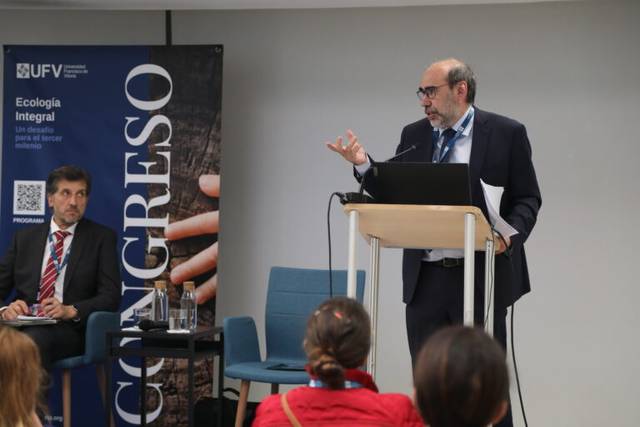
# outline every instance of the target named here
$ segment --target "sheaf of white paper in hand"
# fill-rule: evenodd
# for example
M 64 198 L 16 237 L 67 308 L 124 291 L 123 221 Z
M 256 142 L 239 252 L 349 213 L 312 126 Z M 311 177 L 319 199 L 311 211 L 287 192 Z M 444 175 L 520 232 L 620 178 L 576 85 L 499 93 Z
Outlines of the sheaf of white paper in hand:
M 490 185 L 481 180 L 480 179 L 491 223 L 496 230 L 505 237 L 511 237 L 519 232 L 509 224 L 500 216 L 499 211 L 500 204 L 504 188 Z

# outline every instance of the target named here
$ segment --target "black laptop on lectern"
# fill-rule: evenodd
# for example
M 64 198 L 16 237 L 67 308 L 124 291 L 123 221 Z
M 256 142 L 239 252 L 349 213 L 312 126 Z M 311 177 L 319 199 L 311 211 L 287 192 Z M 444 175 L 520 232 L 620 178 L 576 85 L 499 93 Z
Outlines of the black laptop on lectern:
M 399 162 L 383 162 L 373 164 L 367 180 L 375 190 L 374 198 L 376 203 L 434 205 L 471 205 L 469 168 L 467 163 L 421 163 Z

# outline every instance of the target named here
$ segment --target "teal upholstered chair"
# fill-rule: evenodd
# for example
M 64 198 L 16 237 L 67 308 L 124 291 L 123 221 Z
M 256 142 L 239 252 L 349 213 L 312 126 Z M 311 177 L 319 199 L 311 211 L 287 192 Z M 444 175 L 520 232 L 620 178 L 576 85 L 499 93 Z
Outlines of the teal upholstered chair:
M 94 312 L 89 315 L 87 321 L 85 339 L 85 350 L 84 354 L 59 360 L 53 364 L 53 368 L 62 370 L 63 422 L 64 427 L 71 427 L 71 370 L 83 366 L 95 364 L 101 395 L 104 391 L 105 379 L 104 363 L 106 358 L 106 332 L 119 329 L 120 325 L 120 313 L 116 312 Z M 105 395 L 103 395 L 103 404 Z
M 223 320 L 224 338 L 225 377 L 241 379 L 241 387 L 235 423 L 236 427 L 241 426 L 244 419 L 250 384 L 253 381 L 270 383 L 272 394 L 278 393 L 278 384 L 303 384 L 309 381 L 307 373 L 302 368 L 308 362 L 302 346 L 307 319 L 319 304 L 329 298 L 329 271 L 325 270 L 273 267 L 270 273 L 265 314 L 266 358 L 261 359 L 255 321 L 250 317 L 228 317 Z M 346 296 L 347 274 L 346 270 L 332 272 L 333 296 Z M 357 300 L 362 302 L 364 290 L 365 272 L 361 270 L 357 272 Z

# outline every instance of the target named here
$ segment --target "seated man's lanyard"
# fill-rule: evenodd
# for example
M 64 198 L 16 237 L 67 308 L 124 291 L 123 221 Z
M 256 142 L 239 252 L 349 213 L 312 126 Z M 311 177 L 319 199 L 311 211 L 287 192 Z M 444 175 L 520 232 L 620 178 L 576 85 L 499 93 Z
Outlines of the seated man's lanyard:
M 49 243 L 50 255 L 52 259 L 54 267 L 58 276 L 67 264 L 71 250 L 71 244 L 68 248 L 61 263 L 55 251 L 55 244 L 53 238 L 54 233 L 50 233 L 48 236 Z

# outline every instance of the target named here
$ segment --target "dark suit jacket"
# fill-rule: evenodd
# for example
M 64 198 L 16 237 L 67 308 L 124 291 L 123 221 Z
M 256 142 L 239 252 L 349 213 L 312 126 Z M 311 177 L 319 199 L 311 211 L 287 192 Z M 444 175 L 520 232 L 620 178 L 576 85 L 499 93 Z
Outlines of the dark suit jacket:
M 84 324 L 88 315 L 95 311 L 118 311 L 121 294 L 121 280 L 116 248 L 117 236 L 113 230 L 87 219 L 82 219 L 77 225 L 73 239 L 63 287 L 63 304 L 74 305 L 78 311 L 81 320 L 80 325 Z M 15 233 L 8 251 L 0 263 L 0 298 L 5 299 L 12 289 L 16 289 L 16 299 L 24 300 L 28 304 L 36 303 L 41 276 L 42 261 L 49 230 L 49 221 L 39 225 L 22 229 Z
M 472 204 L 481 208 L 486 217 L 489 218 L 480 182 L 480 178 L 489 185 L 504 187 L 500 210 L 501 216 L 519 232 L 511 238 L 511 247 L 508 252 L 511 259 L 511 265 L 506 255 L 497 255 L 495 262 L 495 285 L 496 307 L 503 308 L 514 302 L 521 296 L 530 291 L 530 285 L 524 247 L 524 243 L 535 225 L 538 211 L 541 205 L 541 197 L 531 157 L 531 149 L 525 127 L 516 121 L 493 113 L 483 111 L 474 106 L 475 110 L 470 161 L 470 172 Z M 398 159 L 398 161 L 415 162 L 431 162 L 433 148 L 432 127 L 426 118 L 408 125 L 403 129 L 396 153 L 400 153 L 415 144 L 417 148 Z M 422 258 L 424 254 L 423 250 L 405 249 L 403 255 L 403 302 L 411 303 L 416 287 Z M 484 286 L 484 253 L 477 252 L 476 257 L 476 286 Z

